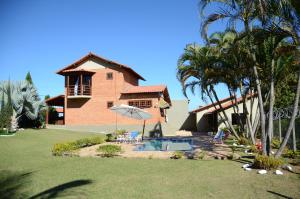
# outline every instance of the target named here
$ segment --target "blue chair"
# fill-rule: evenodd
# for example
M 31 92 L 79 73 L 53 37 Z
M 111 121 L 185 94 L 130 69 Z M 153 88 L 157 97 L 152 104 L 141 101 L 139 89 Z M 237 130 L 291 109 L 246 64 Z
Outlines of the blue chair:
M 137 138 L 139 134 L 139 132 L 135 131 L 134 131 L 130 133 L 129 137 L 129 141 L 132 142 L 136 142 L 138 139 Z
M 216 143 L 222 143 L 222 140 L 225 135 L 222 129 L 220 132 L 219 130 L 215 136 L 214 135 L 213 142 Z

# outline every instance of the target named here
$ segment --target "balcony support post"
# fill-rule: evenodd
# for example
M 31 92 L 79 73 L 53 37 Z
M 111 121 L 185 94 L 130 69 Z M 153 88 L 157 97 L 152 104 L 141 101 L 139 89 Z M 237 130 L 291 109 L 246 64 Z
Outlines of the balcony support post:
M 80 74 L 80 92 L 82 96 L 83 94 L 83 76 L 84 75 Z

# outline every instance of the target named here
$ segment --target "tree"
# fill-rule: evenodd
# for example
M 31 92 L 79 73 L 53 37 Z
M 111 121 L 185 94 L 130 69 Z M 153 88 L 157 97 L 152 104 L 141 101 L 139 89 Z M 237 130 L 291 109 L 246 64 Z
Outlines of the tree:
M 276 54 L 278 48 L 280 43 L 288 38 L 294 46 L 299 46 L 299 38 L 298 34 L 299 30 L 300 19 L 298 11 L 292 6 L 291 1 L 283 0 L 264 0 L 260 1 L 252 0 L 247 1 L 231 0 L 200 0 L 200 11 L 204 18 L 202 25 L 202 37 L 208 40 L 207 34 L 208 26 L 214 22 L 223 19 L 227 19 L 229 27 L 234 29 L 237 22 L 244 24 L 242 28 L 244 33 L 238 40 L 247 42 L 248 53 L 251 57 L 254 63 L 248 66 L 253 69 L 253 78 L 255 82 L 256 91 L 258 95 L 260 115 L 260 126 L 262 138 L 263 150 L 263 154 L 267 153 L 267 140 L 271 140 L 273 116 L 273 109 L 275 101 L 276 91 L 276 81 L 279 82 L 276 76 L 276 66 L 280 58 Z M 223 6 L 218 5 L 219 9 L 213 10 L 213 12 L 207 16 L 203 15 L 205 7 L 213 3 L 223 4 Z M 298 110 L 298 104 L 294 104 L 294 110 Z M 289 122 L 293 123 L 295 118 L 292 118 Z
M 32 77 L 31 76 L 30 72 L 27 72 L 25 79 L 28 83 L 33 85 Z
M 213 104 L 215 103 L 210 96 L 213 96 L 217 102 L 222 114 L 220 114 L 221 118 L 225 125 L 229 127 L 231 131 L 238 140 L 239 136 L 235 129 L 229 121 L 228 117 L 222 106 L 222 105 L 215 91 L 214 86 L 222 81 L 220 77 L 220 71 L 217 63 L 222 61 L 212 54 L 213 48 L 208 47 L 202 47 L 196 44 L 190 44 L 185 48 L 184 52 L 181 56 L 178 61 L 177 72 L 177 78 L 181 83 L 183 88 L 183 92 L 186 97 L 186 91 L 189 87 L 192 91 L 194 93 L 196 86 L 199 86 L 202 97 L 203 99 L 205 95 L 208 96 Z

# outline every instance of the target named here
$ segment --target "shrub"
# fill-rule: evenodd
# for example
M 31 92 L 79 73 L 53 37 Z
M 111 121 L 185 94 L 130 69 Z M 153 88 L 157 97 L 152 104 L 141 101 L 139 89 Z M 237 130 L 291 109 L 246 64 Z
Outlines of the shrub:
M 112 157 L 116 155 L 117 153 L 121 152 L 121 146 L 115 145 L 101 145 L 103 146 L 99 146 L 99 148 L 97 150 L 97 151 L 102 153 L 100 154 L 104 157 Z
M 116 135 L 124 135 L 127 131 L 124 129 L 117 129 L 115 132 Z
M 76 144 L 75 146 L 74 142 L 69 142 L 67 143 L 61 143 L 55 144 L 52 150 L 52 154 L 56 156 L 61 156 L 66 154 L 66 153 L 76 149 Z
M 254 168 L 261 169 L 265 169 L 269 170 L 271 169 L 275 169 L 284 164 L 283 160 L 281 159 L 276 158 L 272 156 L 258 155 L 255 158 L 253 165 Z
M 193 159 L 197 160 L 201 159 L 205 159 L 204 158 L 206 155 L 207 154 L 203 151 L 197 151 L 199 152 L 195 152 L 193 156 Z
M 52 154 L 56 156 L 58 156 L 65 155 L 65 154 L 77 149 L 81 148 L 98 144 L 104 143 L 105 141 L 105 137 L 103 136 L 96 136 L 98 137 L 87 138 L 83 138 L 72 142 L 60 143 L 55 144 L 52 150 Z
M 280 149 L 279 148 L 281 144 L 280 140 L 278 139 L 280 138 L 275 138 L 275 136 L 272 140 L 271 144 L 272 148 L 276 149 Z
M 238 144 L 241 145 L 250 145 L 251 143 L 252 142 L 248 139 L 244 137 L 242 137 L 238 140 Z
M 111 134 L 107 134 L 106 137 L 107 137 L 106 140 L 107 142 L 111 142 L 116 140 L 116 136 L 115 136 Z
M 184 152 L 180 151 L 175 151 L 171 157 L 173 159 L 180 159 L 184 156 Z
M 300 157 L 300 151 L 287 150 L 283 155 L 283 157 L 294 159 L 298 157 Z
M 255 145 L 251 145 L 249 151 L 253 153 L 259 153 L 260 152 Z

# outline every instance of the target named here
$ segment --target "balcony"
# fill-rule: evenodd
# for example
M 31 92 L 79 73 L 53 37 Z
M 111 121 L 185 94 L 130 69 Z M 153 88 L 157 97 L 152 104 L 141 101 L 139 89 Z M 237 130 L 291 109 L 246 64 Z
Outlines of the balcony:
M 90 85 L 86 85 L 82 84 L 83 85 L 69 85 L 67 88 L 67 96 L 69 99 L 74 98 L 91 98 L 91 87 Z

